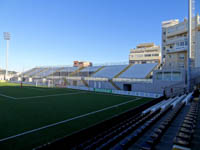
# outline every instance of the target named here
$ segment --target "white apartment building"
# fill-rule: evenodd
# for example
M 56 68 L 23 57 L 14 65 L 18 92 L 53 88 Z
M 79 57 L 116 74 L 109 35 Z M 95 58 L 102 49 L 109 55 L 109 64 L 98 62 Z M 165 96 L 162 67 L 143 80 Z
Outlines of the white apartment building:
M 188 40 L 188 22 L 185 18 L 183 22 L 179 22 L 179 20 L 171 20 L 162 22 L 162 50 L 161 54 L 162 56 L 162 60 L 161 60 L 166 68 L 186 68 L 187 66 L 187 60 Z M 194 67 L 200 67 L 200 18 L 198 14 L 197 16 L 193 18 L 192 22 L 192 49 L 190 53 L 191 59 L 191 66 Z
M 137 64 L 152 63 L 160 63 L 161 56 L 160 47 L 161 46 L 158 46 L 153 43 L 144 43 L 137 45 L 138 46 L 134 49 L 132 49 L 130 50 L 129 59 L 129 63 Z

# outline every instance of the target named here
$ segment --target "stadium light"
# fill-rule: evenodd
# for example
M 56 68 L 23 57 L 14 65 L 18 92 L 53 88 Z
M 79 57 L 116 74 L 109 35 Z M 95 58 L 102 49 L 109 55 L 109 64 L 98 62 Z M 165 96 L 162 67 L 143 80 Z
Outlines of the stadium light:
M 187 60 L 187 81 L 188 93 L 190 90 L 190 66 L 191 50 L 192 46 L 191 44 L 192 38 L 192 34 L 191 36 L 192 32 L 192 0 L 188 0 L 188 45 Z
M 10 33 L 8 32 L 4 32 L 4 40 L 10 40 Z
M 6 71 L 5 78 L 7 81 L 8 71 L 8 53 L 9 45 L 10 37 L 10 33 L 9 32 L 5 32 L 3 33 L 4 37 L 4 41 L 5 39 L 7 44 L 6 49 Z

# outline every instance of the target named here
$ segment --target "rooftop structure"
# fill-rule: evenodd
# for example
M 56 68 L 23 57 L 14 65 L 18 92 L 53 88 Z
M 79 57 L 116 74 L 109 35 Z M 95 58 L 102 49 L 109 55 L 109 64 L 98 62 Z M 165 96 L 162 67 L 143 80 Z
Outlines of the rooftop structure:
M 92 66 L 92 62 L 82 61 L 74 61 L 74 67 L 87 67 Z

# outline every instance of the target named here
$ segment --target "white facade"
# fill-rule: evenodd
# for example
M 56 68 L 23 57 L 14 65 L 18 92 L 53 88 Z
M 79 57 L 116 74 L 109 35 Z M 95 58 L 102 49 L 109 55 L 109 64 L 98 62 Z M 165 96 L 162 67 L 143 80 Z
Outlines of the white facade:
M 153 43 L 142 43 L 144 44 L 139 44 L 135 49 L 131 49 L 130 51 L 129 58 L 129 62 L 133 64 L 137 64 L 154 63 L 160 63 L 161 52 L 160 51 L 160 46 L 158 46 Z
M 179 22 L 179 20 L 173 20 L 162 22 L 162 62 L 168 67 L 182 68 L 186 68 L 187 66 L 187 60 L 188 40 L 188 22 L 185 18 L 183 22 Z M 200 53 L 200 18 L 198 14 L 197 16 L 192 19 L 192 48 L 190 53 L 191 59 L 191 66 L 194 67 L 200 67 L 200 57 L 199 59 Z M 172 63 L 170 65 L 170 62 L 174 62 Z

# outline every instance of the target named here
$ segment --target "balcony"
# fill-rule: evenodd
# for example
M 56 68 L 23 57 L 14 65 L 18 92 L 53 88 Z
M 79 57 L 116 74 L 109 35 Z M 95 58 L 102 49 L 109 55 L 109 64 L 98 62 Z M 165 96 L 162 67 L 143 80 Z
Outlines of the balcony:
M 176 38 L 166 40 L 166 45 L 172 44 L 176 43 L 180 41 L 187 41 L 188 39 L 189 38 L 182 36 L 184 37 L 174 37 Z
M 171 37 L 181 34 L 189 32 L 188 31 L 188 27 L 187 22 L 186 24 L 182 24 L 171 28 L 172 29 L 169 28 L 167 33 L 166 35 L 167 37 Z M 192 30 L 194 30 L 197 26 L 198 28 L 199 24 L 197 24 L 194 22 L 192 22 Z
M 180 47 L 175 47 L 172 49 L 167 49 L 167 53 L 174 53 L 178 52 L 187 51 L 188 47 L 186 46 L 178 46 Z
M 167 32 L 167 37 L 175 36 L 180 34 L 187 33 L 187 28 L 183 28 L 185 29 L 179 29 L 178 31 L 178 29 L 172 32 L 168 33 Z

